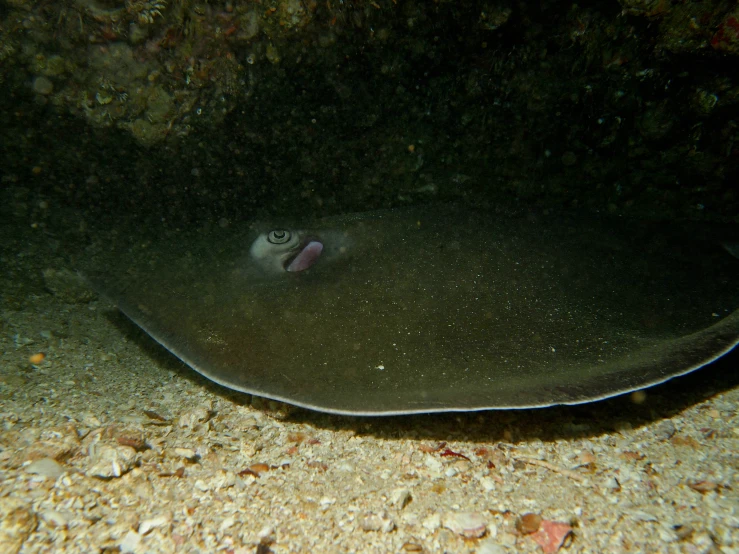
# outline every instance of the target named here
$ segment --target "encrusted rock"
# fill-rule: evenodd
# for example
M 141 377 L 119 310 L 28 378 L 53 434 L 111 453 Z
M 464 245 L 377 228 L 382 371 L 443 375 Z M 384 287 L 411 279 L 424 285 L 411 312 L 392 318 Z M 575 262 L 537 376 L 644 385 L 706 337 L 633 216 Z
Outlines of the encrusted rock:
M 212 408 L 210 402 L 206 405 L 199 405 L 181 414 L 178 420 L 178 426 L 183 427 L 194 428 L 206 422 L 211 418 Z
M 125 427 L 111 426 L 106 431 L 105 435 L 115 439 L 117 443 L 123 446 L 128 446 L 135 449 L 137 451 L 141 451 L 147 448 L 146 442 L 146 438 L 142 430 L 134 427 Z
M 91 467 L 86 471 L 86 475 L 101 478 L 117 478 L 131 470 L 136 460 L 136 450 L 128 446 L 113 446 L 105 444 L 96 444 L 91 447 L 90 456 L 92 463 Z
M 53 431 L 64 435 L 53 438 L 38 438 L 34 436 L 22 439 L 24 442 L 32 440 L 36 440 L 26 448 L 19 449 L 11 458 L 10 465 L 14 467 L 19 467 L 29 461 L 35 461 L 47 458 L 58 461 L 62 461 L 68 459 L 78 450 L 80 443 L 76 435 L 66 431 L 54 429 Z
M 70 303 L 85 303 L 95 298 L 95 292 L 88 285 L 80 275 L 67 269 L 58 269 L 48 268 L 43 271 L 44 283 L 47 289 L 62 301 Z

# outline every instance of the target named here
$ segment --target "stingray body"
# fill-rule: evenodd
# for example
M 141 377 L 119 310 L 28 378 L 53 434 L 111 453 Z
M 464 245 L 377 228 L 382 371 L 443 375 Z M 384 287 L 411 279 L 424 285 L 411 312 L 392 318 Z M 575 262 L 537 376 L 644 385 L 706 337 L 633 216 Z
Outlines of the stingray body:
M 226 387 L 322 411 L 346 414 L 379 415 L 533 407 L 588 402 L 655 384 L 705 365 L 739 343 L 739 263 L 720 244 L 667 233 L 658 227 L 560 217 L 511 217 L 444 206 L 401 209 L 329 218 L 296 228 L 277 225 L 259 232 L 239 229 L 177 235 L 118 257 L 117 263 L 91 274 L 90 281 L 150 335 L 195 370 Z

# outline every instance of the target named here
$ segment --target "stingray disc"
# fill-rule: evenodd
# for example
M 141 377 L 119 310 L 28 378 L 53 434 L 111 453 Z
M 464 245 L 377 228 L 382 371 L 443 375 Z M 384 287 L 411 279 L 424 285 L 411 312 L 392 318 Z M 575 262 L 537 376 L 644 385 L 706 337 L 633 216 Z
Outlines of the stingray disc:
M 715 242 L 675 236 L 657 227 L 559 217 L 514 217 L 472 212 L 453 207 L 420 207 L 328 218 L 298 228 L 278 224 L 258 232 L 243 229 L 173 234 L 157 243 L 116 254 L 117 262 L 90 274 L 92 283 L 156 340 L 199 373 L 226 387 L 326 412 L 370 415 L 533 407 L 587 402 L 642 388 L 694 370 L 723 355 L 739 342 L 739 262 Z

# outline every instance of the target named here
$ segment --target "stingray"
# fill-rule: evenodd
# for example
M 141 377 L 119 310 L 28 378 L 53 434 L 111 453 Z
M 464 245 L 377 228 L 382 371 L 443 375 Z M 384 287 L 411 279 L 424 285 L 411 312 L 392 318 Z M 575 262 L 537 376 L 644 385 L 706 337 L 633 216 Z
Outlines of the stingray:
M 115 260 L 86 273 L 91 283 L 154 339 L 200 374 L 225 387 L 319 411 L 341 414 L 381 415 L 542 407 L 595 401 L 654 385 L 704 366 L 739 344 L 739 261 L 714 239 L 656 224 L 552 215 L 503 215 L 448 205 L 398 209 L 330 217 L 302 225 L 276 223 L 265 226 L 234 225 L 227 229 L 169 232 L 156 240 L 115 252 Z

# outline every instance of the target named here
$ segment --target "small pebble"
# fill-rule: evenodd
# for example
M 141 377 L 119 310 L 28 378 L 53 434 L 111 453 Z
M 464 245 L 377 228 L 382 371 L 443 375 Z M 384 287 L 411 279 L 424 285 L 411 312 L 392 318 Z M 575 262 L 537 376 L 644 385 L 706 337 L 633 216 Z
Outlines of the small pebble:
M 476 550 L 476 554 L 505 554 L 509 551 L 506 548 L 498 543 L 493 539 L 487 539 L 480 542 Z
M 484 535 L 487 529 L 486 520 L 482 514 L 474 512 L 453 512 L 445 514 L 442 521 L 442 525 L 453 532 L 466 538 L 478 538 Z
M 39 514 L 49 527 L 57 527 L 62 529 L 66 527 L 72 519 L 71 515 L 67 513 L 58 512 L 55 510 L 47 510 L 39 513 Z
M 55 510 L 47 510 L 39 513 L 42 520 L 48 525 L 53 528 L 66 528 L 71 520 L 71 515 L 67 513 L 63 513 Z
M 43 95 L 50 95 L 53 91 L 53 84 L 47 77 L 39 76 L 34 80 L 33 84 L 33 88 L 36 93 Z
M 155 517 L 147 519 L 141 522 L 138 529 L 138 533 L 141 535 L 145 535 L 153 529 L 168 524 L 170 521 L 170 517 L 167 515 L 160 515 Z
M 359 524 L 363 531 L 380 531 L 387 533 L 395 529 L 395 523 L 385 511 L 379 514 L 368 514 L 361 518 Z
M 524 535 L 530 534 L 536 532 L 539 528 L 543 519 L 540 515 L 532 513 L 528 513 L 523 515 L 517 520 L 515 525 L 517 530 Z
M 29 357 L 29 362 L 33 365 L 37 365 L 42 363 L 46 357 L 45 353 L 41 352 L 39 352 L 34 354 Z
M 183 458 L 189 460 L 194 460 L 198 454 L 194 450 L 189 448 L 185 448 L 175 447 L 174 450 L 174 454 L 178 457 Z
M 406 488 L 400 488 L 394 490 L 391 496 L 391 503 L 400 509 L 403 509 L 412 499 L 410 490 Z
M 275 539 L 275 531 L 274 527 L 268 525 L 265 526 L 258 532 L 257 537 L 262 541 L 269 541 Z
M 47 478 L 56 479 L 65 473 L 65 470 L 63 466 L 51 458 L 43 458 L 33 462 L 27 466 L 25 466 L 25 471 L 29 473 L 36 474 Z
M 634 519 L 638 521 L 649 522 L 655 522 L 659 519 L 653 514 L 645 511 L 639 510 L 630 510 L 630 516 Z
M 607 477 L 604 483 L 605 488 L 606 488 L 613 491 L 617 491 L 621 490 L 621 487 L 619 483 L 615 477 L 611 476 Z
M 425 529 L 432 532 L 439 528 L 441 525 L 441 518 L 439 514 L 433 514 L 425 519 L 422 524 Z
M 132 554 L 138 552 L 138 548 L 142 540 L 142 536 L 134 531 L 130 530 L 123 538 L 119 545 L 120 551 L 125 554 Z
M 663 441 L 668 440 L 676 433 L 676 428 L 673 422 L 669 420 L 663 420 L 658 424 L 654 427 L 653 434 L 655 439 L 659 441 Z
M 435 474 L 440 474 L 443 467 L 443 465 L 438 459 L 431 455 L 427 455 L 424 460 L 424 463 L 431 472 Z
M 324 497 L 320 499 L 319 503 L 320 505 L 324 510 L 327 509 L 334 504 L 335 504 L 337 499 L 333 497 Z
M 495 480 L 490 477 L 482 477 L 484 478 L 480 479 L 480 483 L 485 492 L 489 492 L 493 490 L 494 490 L 496 485 Z
M 679 541 L 680 540 L 685 540 L 689 538 L 693 534 L 695 530 L 692 526 L 688 525 L 683 525 L 679 524 L 672 527 Z

